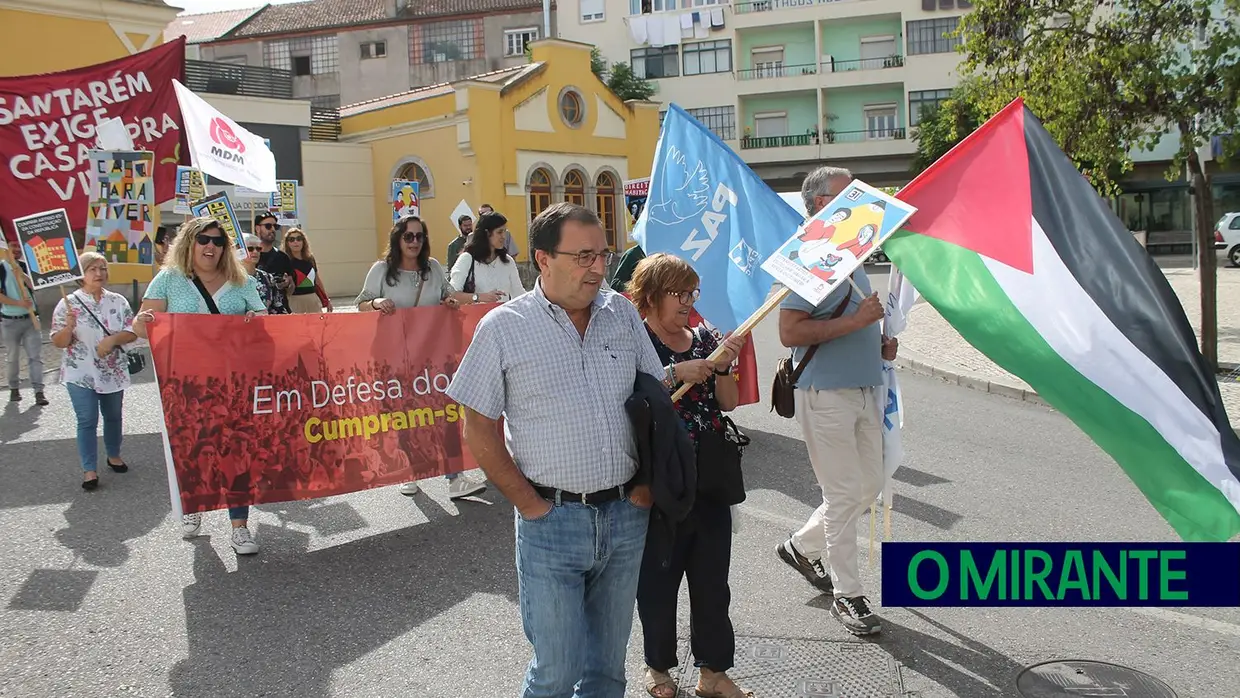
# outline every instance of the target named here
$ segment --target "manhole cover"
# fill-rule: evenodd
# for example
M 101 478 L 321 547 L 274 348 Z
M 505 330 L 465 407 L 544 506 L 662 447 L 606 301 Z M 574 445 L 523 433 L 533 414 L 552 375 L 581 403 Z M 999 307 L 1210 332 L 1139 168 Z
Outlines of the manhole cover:
M 1017 678 L 1017 691 L 1025 698 L 1065 698 L 1098 697 L 1154 698 L 1178 698 L 1172 688 L 1158 678 L 1134 669 L 1110 663 L 1087 660 L 1062 660 L 1047 662 L 1027 667 Z
M 900 664 L 878 645 L 854 641 L 826 641 L 736 636 L 735 667 L 727 672 L 738 685 L 758 696 L 775 696 L 791 698 L 884 698 L 905 695 Z M 693 696 L 700 672 L 694 665 L 688 643 L 684 641 L 680 656 L 684 658 L 679 676 L 680 696 Z

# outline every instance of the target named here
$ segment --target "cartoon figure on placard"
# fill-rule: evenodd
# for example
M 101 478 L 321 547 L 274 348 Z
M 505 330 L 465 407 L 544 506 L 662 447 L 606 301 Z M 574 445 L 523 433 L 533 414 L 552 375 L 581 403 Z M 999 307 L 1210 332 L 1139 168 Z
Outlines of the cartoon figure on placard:
M 801 261 L 814 276 L 829 282 L 834 275 L 834 267 L 844 259 L 837 252 L 847 252 L 859 259 L 870 250 L 874 243 L 885 212 L 885 202 L 877 201 L 838 211 L 826 220 L 811 220 L 799 237 L 803 244 L 797 253 Z
M 392 201 L 394 211 L 392 220 L 396 221 L 405 216 L 411 215 L 416 216 L 420 215 L 420 204 L 417 183 L 406 181 L 395 181 L 393 185 Z

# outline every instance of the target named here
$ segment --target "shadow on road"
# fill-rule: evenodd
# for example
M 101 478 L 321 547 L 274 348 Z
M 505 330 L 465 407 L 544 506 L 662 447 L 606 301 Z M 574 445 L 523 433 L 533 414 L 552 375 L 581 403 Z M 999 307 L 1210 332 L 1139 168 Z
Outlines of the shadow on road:
M 926 677 L 949 690 L 952 695 L 974 697 L 1011 695 L 1016 676 L 1024 667 L 998 651 L 963 635 L 915 610 L 905 609 L 921 620 L 953 638 L 955 642 L 921 632 L 892 621 L 889 616 L 883 616 L 883 632 L 875 642 L 899 662 L 913 671 Z
M 0 413 L 0 444 L 7 444 L 17 440 L 36 427 L 44 408 L 35 406 L 33 402 L 33 396 L 28 389 L 23 389 L 23 403 L 5 402 L 3 409 Z M 6 448 L 6 462 L 8 457 Z M 8 399 L 6 394 L 3 399 Z
M 264 549 L 258 556 L 238 559 L 238 571 L 229 575 L 208 536 L 227 536 L 228 524 L 222 511 L 204 515 L 203 535 L 188 544 L 194 546 L 194 582 L 183 590 L 189 655 L 169 672 L 174 696 L 250 696 L 283 694 L 289 686 L 298 686 L 298 696 L 329 696 L 333 673 L 478 593 L 504 594 L 515 603 L 518 595 L 513 567 L 513 509 L 498 495 L 494 504 L 462 502 L 460 516 L 452 516 L 430 497 L 418 496 L 412 501 L 430 519 L 426 523 L 307 553 L 310 535 L 282 526 L 259 526 L 254 530 Z M 327 501 L 263 505 L 262 510 L 322 532 L 335 533 L 354 528 L 361 517 L 348 503 Z

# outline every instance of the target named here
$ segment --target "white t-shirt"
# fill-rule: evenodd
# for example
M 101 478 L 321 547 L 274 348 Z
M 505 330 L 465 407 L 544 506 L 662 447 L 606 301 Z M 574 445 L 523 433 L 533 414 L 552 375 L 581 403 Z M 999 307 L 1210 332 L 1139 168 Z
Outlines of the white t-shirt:
M 510 300 L 526 292 L 522 284 L 516 262 L 511 259 L 505 262 L 496 257 L 489 263 L 478 262 L 467 252 L 463 252 L 456 261 L 451 271 L 450 282 L 456 290 L 463 292 L 472 264 L 474 269 L 475 293 L 481 294 L 498 291 L 508 294 L 501 301 Z

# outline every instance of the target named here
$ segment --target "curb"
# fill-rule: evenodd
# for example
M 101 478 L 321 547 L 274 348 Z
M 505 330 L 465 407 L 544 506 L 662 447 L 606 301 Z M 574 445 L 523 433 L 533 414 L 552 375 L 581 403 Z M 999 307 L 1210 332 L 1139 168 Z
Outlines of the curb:
M 938 378 L 952 384 L 978 391 L 997 395 L 1046 407 L 1051 407 L 1034 391 L 1008 382 L 992 380 L 978 374 L 947 369 L 929 362 L 914 352 L 901 348 L 894 364 L 920 374 Z

